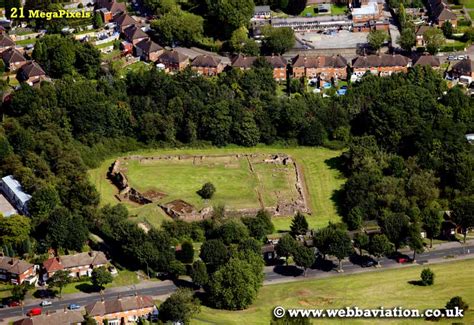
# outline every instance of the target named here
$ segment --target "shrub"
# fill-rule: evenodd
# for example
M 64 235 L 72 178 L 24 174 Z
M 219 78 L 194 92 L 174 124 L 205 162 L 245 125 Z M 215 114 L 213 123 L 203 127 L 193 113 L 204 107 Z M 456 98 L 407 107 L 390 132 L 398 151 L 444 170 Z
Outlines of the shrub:
M 455 307 L 459 307 L 458 308 L 463 310 L 466 311 L 469 309 L 469 305 L 465 302 L 463 301 L 462 297 L 458 296 L 454 296 L 456 297 L 452 297 L 448 303 L 447 303 L 445 308 L 451 310 L 451 309 L 455 309 Z
M 423 269 L 421 273 L 421 281 L 424 286 L 428 286 L 433 285 L 434 281 L 435 274 L 428 268 L 424 269 Z
M 215 186 L 212 183 L 208 182 L 209 183 L 205 183 L 203 186 L 197 193 L 199 195 L 204 199 L 211 199 L 214 194 L 216 190 Z

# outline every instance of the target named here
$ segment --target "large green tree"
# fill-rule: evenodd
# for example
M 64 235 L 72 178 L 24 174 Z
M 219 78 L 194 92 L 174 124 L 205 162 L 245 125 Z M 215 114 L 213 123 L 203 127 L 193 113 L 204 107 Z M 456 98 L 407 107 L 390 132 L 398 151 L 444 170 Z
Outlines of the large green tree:
M 209 14 L 214 17 L 227 36 L 231 35 L 233 31 L 243 26 L 247 26 L 253 13 L 255 5 L 253 0 L 205 0 L 209 11 Z
M 328 254 L 329 254 L 337 258 L 339 263 L 339 270 L 342 271 L 342 260 L 350 255 L 353 250 L 351 240 L 349 236 L 345 230 L 341 229 L 335 229 L 332 238 L 330 239 L 329 246 Z
M 296 265 L 302 267 L 304 271 L 304 276 L 306 276 L 306 273 L 307 269 L 311 267 L 314 263 L 316 259 L 316 257 L 313 248 L 307 247 L 301 245 L 296 248 L 293 253 L 293 257 Z
M 426 48 L 429 53 L 433 55 L 437 53 L 442 45 L 445 43 L 445 38 L 441 29 L 434 28 L 430 28 L 424 32 L 423 37 L 426 44 Z
M 299 235 L 305 235 L 308 231 L 309 226 L 305 216 L 302 213 L 298 212 L 297 213 L 293 218 L 290 227 L 290 232 L 293 237 L 295 237 Z
M 275 248 L 277 254 L 282 257 L 285 257 L 286 261 L 286 265 L 288 265 L 288 259 L 293 253 L 298 246 L 298 244 L 294 238 L 290 235 L 286 234 L 280 238 Z
M 291 28 L 287 27 L 277 28 L 271 27 L 270 25 L 263 28 L 262 32 L 264 36 L 263 46 L 263 50 L 269 55 L 274 54 L 282 54 L 287 51 L 293 47 L 295 43 L 295 39 L 294 32 Z
M 160 311 L 159 315 L 160 319 L 164 322 L 181 322 L 187 324 L 194 316 L 200 312 L 200 307 L 199 302 L 194 296 L 194 292 L 190 289 L 184 288 L 180 288 L 169 297 L 160 305 L 159 310 Z
M 58 288 L 60 298 L 62 295 L 62 291 L 63 289 L 71 280 L 69 276 L 69 272 L 64 270 L 59 270 L 54 273 L 48 280 L 48 286 L 51 288 Z
M 384 43 L 387 39 L 388 36 L 386 32 L 381 30 L 373 30 L 371 31 L 370 31 L 367 37 L 367 41 L 371 48 L 376 51 L 379 52 L 380 49 Z
M 457 198 L 452 204 L 452 219 L 457 225 L 461 227 L 464 236 L 463 241 L 466 242 L 467 230 L 470 227 L 474 227 L 474 195 L 470 195 L 472 196 L 468 196 Z
M 151 24 L 156 33 L 156 37 L 159 39 L 161 44 L 168 45 L 179 44 L 183 46 L 191 46 L 196 44 L 202 39 L 204 30 L 203 23 L 204 21 L 202 17 L 182 10 L 178 8 L 165 14 L 158 19 L 152 21 Z
M 375 256 L 377 260 L 377 264 L 380 265 L 380 261 L 379 263 L 380 258 L 392 252 L 393 250 L 393 245 L 389 240 L 385 234 L 375 234 L 370 240 L 370 244 L 369 242 L 368 250 L 371 255 Z
M 109 272 L 105 266 L 101 266 L 101 267 L 96 268 L 92 271 L 91 276 L 91 281 L 95 288 L 100 289 L 101 289 L 107 284 L 112 282 L 113 281 L 113 277 L 111 273 Z
M 258 290 L 261 285 L 261 282 L 258 274 L 255 274 L 254 270 L 248 262 L 239 259 L 233 258 L 212 275 L 209 285 L 209 290 L 210 298 L 214 305 L 218 308 L 233 310 L 237 310 L 246 308 L 255 300 Z

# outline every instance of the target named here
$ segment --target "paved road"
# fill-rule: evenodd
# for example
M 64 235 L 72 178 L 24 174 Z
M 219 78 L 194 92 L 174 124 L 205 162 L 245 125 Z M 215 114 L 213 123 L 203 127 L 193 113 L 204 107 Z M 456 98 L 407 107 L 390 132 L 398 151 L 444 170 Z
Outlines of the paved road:
M 122 296 L 129 296 L 134 294 L 155 296 L 166 295 L 176 290 L 176 286 L 169 281 L 152 283 L 151 286 L 144 288 L 135 288 L 131 286 L 120 288 L 123 290 L 117 291 L 106 292 L 102 295 L 104 299 L 108 299 L 117 298 L 119 294 Z M 100 294 L 96 293 L 94 294 L 90 294 L 84 297 L 76 298 L 68 298 L 69 295 L 65 295 L 65 298 L 61 300 L 57 299 L 54 300 L 52 305 L 44 307 L 42 307 L 44 313 L 47 311 L 52 311 L 65 309 L 68 305 L 72 303 L 80 305 L 82 307 L 88 304 L 92 303 L 101 299 Z M 24 306 L 23 308 L 19 307 L 6 308 L 0 310 L 0 323 L 3 324 L 2 319 L 16 317 L 20 317 L 26 313 L 32 308 L 40 306 L 37 303 Z
M 264 285 L 275 283 L 304 280 L 308 278 L 322 278 L 336 276 L 340 274 L 335 271 L 335 266 L 332 270 L 326 271 L 315 269 L 311 269 L 307 271 L 306 277 L 295 267 L 286 268 L 282 266 L 275 267 L 266 267 L 264 271 L 265 275 Z M 171 281 L 155 282 L 149 282 L 131 286 L 116 288 L 111 288 L 105 291 L 103 295 L 104 299 L 116 298 L 119 294 L 122 296 L 127 296 L 135 294 L 157 296 L 170 294 L 176 290 L 176 286 Z M 428 261 L 441 260 L 447 256 L 457 256 L 467 258 L 474 258 L 474 244 L 470 243 L 463 247 L 458 244 L 453 247 L 434 249 L 430 251 L 417 255 L 416 260 L 421 264 Z M 44 311 L 62 310 L 72 303 L 82 306 L 102 299 L 99 293 L 92 294 L 75 294 L 65 295 L 63 300 L 55 299 L 52 305 L 43 308 Z M 38 307 L 39 300 L 22 307 L 16 307 L 0 309 L 0 323 L 7 318 L 19 318 L 32 308 Z M 343 265 L 344 273 L 347 274 L 374 271 L 378 269 L 374 267 L 365 268 L 344 260 Z M 401 265 L 395 261 L 384 257 L 380 262 L 384 268 L 405 267 L 405 265 Z
M 416 259 L 417 263 L 422 264 L 434 259 L 441 259 L 447 256 L 466 256 L 466 258 L 474 258 L 474 244 L 471 245 L 461 246 L 428 251 L 421 254 L 416 254 Z M 284 282 L 285 279 L 291 281 L 305 278 L 301 272 L 293 268 L 293 272 L 287 270 L 289 269 L 279 266 L 281 267 L 265 268 L 265 284 L 270 284 L 273 282 Z M 342 262 L 343 268 L 345 274 L 357 273 L 378 270 L 374 267 L 368 268 L 363 268 L 356 264 L 346 261 Z M 337 275 L 335 263 L 333 271 L 325 271 L 317 269 L 307 269 L 306 278 L 323 277 L 328 277 Z M 383 268 L 403 267 L 408 264 L 401 264 L 392 259 L 384 258 L 379 260 Z M 411 258 L 412 255 L 409 251 L 408 254 Z M 410 262 L 408 265 L 412 265 Z

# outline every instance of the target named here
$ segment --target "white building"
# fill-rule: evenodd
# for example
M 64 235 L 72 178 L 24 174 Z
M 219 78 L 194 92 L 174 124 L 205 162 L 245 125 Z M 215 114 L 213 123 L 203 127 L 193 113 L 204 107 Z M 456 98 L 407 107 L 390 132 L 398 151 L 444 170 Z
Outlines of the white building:
M 32 196 L 24 192 L 20 183 L 11 175 L 8 176 L 3 177 L 0 182 L 0 189 L 17 211 L 23 214 L 28 215 L 28 203 Z

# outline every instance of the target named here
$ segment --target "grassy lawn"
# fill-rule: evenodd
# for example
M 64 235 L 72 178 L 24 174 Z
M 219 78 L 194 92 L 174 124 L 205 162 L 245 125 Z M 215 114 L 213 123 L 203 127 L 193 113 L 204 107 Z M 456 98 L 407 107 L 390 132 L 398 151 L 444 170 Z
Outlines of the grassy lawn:
M 10 291 L 13 287 L 13 285 L 9 284 L 2 283 L 1 285 L 0 283 L 0 302 L 1 300 L 1 299 L 10 297 L 11 293 L 11 291 Z
M 31 44 L 35 44 L 37 40 L 37 38 L 30 38 L 32 39 L 28 39 L 14 42 L 17 44 L 15 45 L 25 46 Z
M 334 4 L 332 5 L 331 6 L 331 14 L 334 15 L 341 15 L 345 14 L 348 9 L 346 5 L 340 5 Z
M 300 16 L 305 17 L 309 16 L 328 15 L 344 15 L 347 9 L 347 6 L 343 5 L 338 5 L 332 4 L 331 7 L 331 12 L 325 13 L 317 13 L 317 11 L 318 5 L 311 5 L 306 7 L 300 14 Z
M 472 20 L 474 20 L 474 11 L 470 11 L 468 12 L 471 19 Z
M 259 208 L 255 189 L 258 185 L 261 190 L 263 200 L 269 204 L 276 202 L 275 188 L 285 196 L 294 195 L 291 177 L 292 173 L 288 173 L 283 168 L 275 168 L 275 165 L 269 165 L 270 170 L 265 166 L 256 166 L 257 179 L 251 174 L 244 162 L 236 159 L 227 165 L 216 162 L 198 165 L 192 165 L 185 161 L 175 160 L 173 165 L 168 161 L 154 161 L 150 163 L 140 163 L 136 161 L 128 161 L 126 172 L 132 185 L 142 190 L 156 189 L 169 195 L 161 201 L 168 202 L 177 198 L 184 199 L 199 207 L 224 203 L 229 207 L 236 208 L 248 207 Z M 303 171 L 305 183 L 309 193 L 309 203 L 312 213 L 307 219 L 311 227 L 316 228 L 324 226 L 330 221 L 339 221 L 334 200 L 335 192 L 343 185 L 344 179 L 340 172 L 334 167 L 335 160 L 342 152 L 321 148 L 284 148 L 262 146 L 255 148 L 244 148 L 234 147 L 203 149 L 161 150 L 130 153 L 122 156 L 139 155 L 150 156 L 168 154 L 210 155 L 248 153 L 286 153 L 295 159 Z M 101 195 L 101 204 L 115 204 L 119 201 L 115 197 L 117 190 L 106 178 L 106 171 L 114 159 L 110 159 L 104 162 L 99 168 L 89 171 L 89 176 Z M 147 220 L 147 223 L 158 226 L 164 218 L 169 218 L 154 204 L 140 206 L 125 202 L 132 215 L 137 215 L 137 221 Z M 217 189 L 215 196 L 211 201 L 206 203 L 195 193 L 206 180 L 214 183 Z M 274 219 L 277 230 L 288 230 L 291 218 L 279 217 Z
M 105 286 L 106 288 L 124 286 L 136 284 L 139 282 L 137 276 L 134 272 L 127 270 L 120 270 L 118 275 L 114 277 L 113 281 Z M 67 284 L 63 289 L 62 294 L 69 294 L 83 292 L 90 292 L 95 291 L 90 281 L 82 281 L 80 282 L 75 282 Z
M 466 8 L 474 8 L 474 0 L 462 0 L 462 2 Z
M 388 308 L 399 307 L 422 310 L 426 309 L 443 308 L 450 298 L 457 295 L 461 296 L 470 306 L 474 306 L 474 278 L 472 271 L 474 260 L 458 261 L 429 266 L 435 273 L 435 285 L 427 287 L 421 287 L 407 283 L 418 279 L 423 266 L 415 266 L 392 270 L 383 270 L 369 273 L 354 275 L 344 275 L 326 279 L 318 279 L 266 286 L 261 288 L 255 303 L 246 310 L 230 312 L 203 307 L 191 324 L 269 324 L 271 317 L 271 312 L 275 306 L 281 306 L 285 308 L 317 308 L 324 309 L 354 306 L 361 308 L 374 308 L 383 307 Z M 442 320 L 437 324 L 449 324 L 453 323 L 474 324 L 474 312 L 471 307 L 465 314 L 463 319 Z M 426 322 L 422 319 L 387 319 L 382 323 L 398 324 L 421 324 Z M 347 324 L 381 324 L 381 319 L 360 319 L 352 318 Z M 338 319 L 333 320 L 325 319 L 322 321 L 313 321 L 313 324 L 324 324 L 328 323 L 343 324 L 344 320 Z

